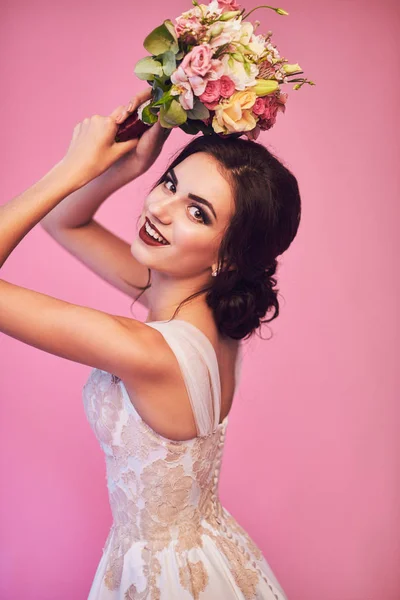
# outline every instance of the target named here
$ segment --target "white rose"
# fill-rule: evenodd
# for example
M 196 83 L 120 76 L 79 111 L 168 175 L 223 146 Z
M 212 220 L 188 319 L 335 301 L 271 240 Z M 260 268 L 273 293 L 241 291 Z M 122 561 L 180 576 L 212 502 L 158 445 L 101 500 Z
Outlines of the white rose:
M 233 40 L 238 41 L 243 44 L 248 44 L 249 41 L 253 32 L 253 25 L 249 22 L 245 21 L 240 24 L 240 29 Z
M 234 40 L 240 31 L 240 22 L 236 20 L 232 20 L 221 23 L 223 22 L 218 22 L 215 25 L 223 23 L 223 28 L 221 32 L 210 40 L 209 44 L 211 48 L 215 48 L 224 44 L 230 43 Z M 214 25 L 210 28 L 211 32 Z
M 250 42 L 249 41 L 248 45 L 250 48 L 257 56 L 261 56 L 265 51 L 266 50 L 265 45 L 265 40 L 264 36 L 260 35 L 253 35 Z
M 234 81 L 236 90 L 243 90 L 247 87 L 255 84 L 256 79 L 259 71 L 257 65 L 250 63 L 250 75 L 248 75 L 244 68 L 243 63 L 238 61 L 234 61 L 232 68 L 228 63 L 229 55 L 225 54 L 220 58 L 224 66 L 224 74 L 230 77 Z

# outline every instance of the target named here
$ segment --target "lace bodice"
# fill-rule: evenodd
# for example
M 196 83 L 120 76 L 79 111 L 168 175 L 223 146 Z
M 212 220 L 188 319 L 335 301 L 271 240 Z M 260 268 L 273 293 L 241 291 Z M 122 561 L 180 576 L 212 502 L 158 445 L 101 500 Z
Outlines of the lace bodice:
M 231 560 L 238 551 L 238 539 L 248 556 L 235 563 L 235 577 L 242 586 L 255 586 L 260 576 L 258 561 L 264 560 L 260 550 L 219 501 L 218 487 L 228 416 L 220 423 L 221 389 L 217 358 L 213 346 L 205 334 L 188 322 L 176 319 L 172 321 L 158 321 L 146 323 L 160 331 L 173 351 L 179 363 L 195 418 L 198 435 L 190 440 L 171 440 L 154 431 L 138 414 L 122 380 L 105 371 L 93 368 L 83 389 L 84 408 L 90 425 L 105 455 L 107 480 L 113 523 L 103 551 L 108 563 L 104 567 L 104 584 L 108 590 L 118 590 L 125 582 L 127 553 L 140 552 L 148 595 L 135 595 L 144 579 L 129 583 L 129 594 L 123 598 L 157 598 L 157 579 L 161 577 L 162 565 L 161 551 L 172 551 L 182 587 L 192 591 L 192 598 L 197 598 L 196 589 L 200 592 L 207 584 L 207 573 L 203 561 L 190 562 L 189 555 L 194 548 L 202 548 L 207 535 Z M 238 386 L 241 369 L 241 348 L 240 347 L 234 376 Z M 248 559 L 254 561 L 251 579 L 245 565 Z M 225 532 L 226 536 L 218 535 L 218 531 Z M 236 540 L 231 538 L 236 533 Z

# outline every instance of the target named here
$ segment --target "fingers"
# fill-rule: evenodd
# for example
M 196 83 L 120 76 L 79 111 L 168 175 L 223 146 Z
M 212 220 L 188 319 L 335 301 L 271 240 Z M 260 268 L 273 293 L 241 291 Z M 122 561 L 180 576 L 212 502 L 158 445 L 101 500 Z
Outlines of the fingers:
M 121 123 L 122 122 L 128 117 L 128 113 L 126 107 L 123 105 L 122 105 L 115 110 L 117 110 L 117 114 L 115 116 L 115 120 L 117 123 Z
M 72 141 L 74 141 L 77 137 L 78 136 L 81 129 L 81 123 L 78 123 L 75 127 L 73 131 Z
M 121 105 L 116 108 L 110 115 L 117 123 L 121 123 L 128 117 L 130 113 L 137 109 L 141 104 L 152 97 L 152 90 L 150 87 L 139 91 L 136 95 L 132 97 L 128 105 Z
M 125 116 L 126 118 L 127 114 L 127 113 L 125 105 L 119 105 L 109 116 L 113 118 L 115 121 L 120 122 L 119 118 Z
M 148 100 L 152 97 L 152 88 L 148 87 L 141 90 L 134 96 L 131 99 L 130 103 L 131 107 L 128 112 L 134 111 L 139 105 Z

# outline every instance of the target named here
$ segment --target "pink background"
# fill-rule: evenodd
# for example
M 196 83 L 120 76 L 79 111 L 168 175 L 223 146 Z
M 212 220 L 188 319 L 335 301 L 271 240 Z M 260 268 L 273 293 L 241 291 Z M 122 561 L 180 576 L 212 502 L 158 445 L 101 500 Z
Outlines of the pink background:
M 318 86 L 290 92 L 286 114 L 280 115 L 276 127 L 258 138 L 281 157 L 298 177 L 304 207 L 299 233 L 278 271 L 282 315 L 270 325 L 275 335 L 270 342 L 256 338 L 247 346 L 241 384 L 231 412 L 220 487 L 222 501 L 259 545 L 291 600 L 397 600 L 400 596 L 400 482 L 398 345 L 399 341 L 399 119 L 399 9 L 396 0 L 319 2 L 286 0 L 281 4 L 291 15 L 283 18 L 263 8 L 249 18 L 262 20 L 259 32 L 274 31 L 273 41 L 290 62 L 298 62 Z M 5 600 L 65 600 L 86 598 L 111 524 L 106 487 L 104 458 L 84 416 L 81 391 L 91 368 L 60 359 L 4 335 L 0 337 L 1 379 L 1 522 L 0 597 Z M 2 203 L 16 196 L 44 175 L 66 152 L 76 123 L 95 113 L 108 114 L 146 84 L 133 75 L 134 62 L 146 54 L 141 41 L 155 26 L 191 7 L 189 0 L 150 3 L 110 2 L 2 0 L 0 24 L 1 78 L 1 167 Z M 144 320 L 148 312 L 136 303 L 130 315 L 130 299 L 98 278 L 54 242 L 40 227 L 35 227 L 12 253 L 1 272 L 2 279 L 75 303 Z M 146 190 L 161 172 L 171 152 L 189 140 L 182 131 L 174 131 L 163 154 L 145 176 L 120 190 L 99 209 L 96 219 L 127 240 L 132 240 Z M 258 4 L 250 0 L 244 4 L 248 10 Z

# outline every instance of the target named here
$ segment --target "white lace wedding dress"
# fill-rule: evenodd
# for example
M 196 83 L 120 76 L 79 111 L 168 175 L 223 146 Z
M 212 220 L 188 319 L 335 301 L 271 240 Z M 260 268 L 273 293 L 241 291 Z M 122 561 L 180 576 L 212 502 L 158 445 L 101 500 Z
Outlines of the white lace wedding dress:
M 241 599 L 288 600 L 283 590 L 259 548 L 218 499 L 218 485 L 228 417 L 220 423 L 220 382 L 217 358 L 212 344 L 205 334 L 189 322 L 176 319 L 171 321 L 154 321 L 146 324 L 159 330 L 175 354 L 182 371 L 195 417 L 198 431 L 197 438 L 181 441 L 170 440 L 153 431 L 141 418 L 131 402 L 122 380 L 105 371 L 93 368 L 83 389 L 83 398 L 86 415 L 105 455 L 109 496 L 113 522 L 87 600 L 220 600 Z M 240 376 L 241 346 L 236 364 L 236 387 Z

